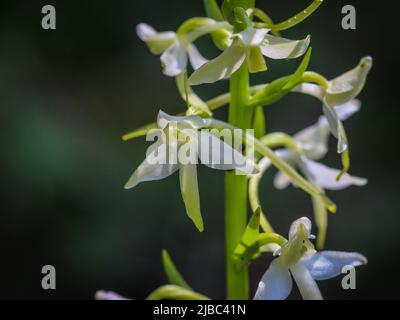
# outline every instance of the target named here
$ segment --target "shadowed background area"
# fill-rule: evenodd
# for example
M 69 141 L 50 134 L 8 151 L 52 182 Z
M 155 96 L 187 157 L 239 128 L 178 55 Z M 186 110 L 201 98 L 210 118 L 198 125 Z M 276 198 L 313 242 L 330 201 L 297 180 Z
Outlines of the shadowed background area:
M 143 138 L 123 144 L 120 137 L 126 132 L 155 120 L 159 108 L 172 114 L 183 111 L 185 107 L 175 88 L 174 80 L 163 76 L 158 58 L 151 55 L 135 33 L 135 26 L 143 20 L 159 30 L 174 30 L 187 18 L 203 15 L 202 1 L 120 0 L 114 2 L 87 0 L 83 1 L 3 1 L 0 5 L 0 96 L 1 142 L 0 287 L 0 299 L 92 299 L 97 289 L 109 289 L 139 300 L 165 281 L 159 253 L 167 248 L 185 278 L 196 290 L 213 298 L 225 298 L 223 211 L 223 173 L 202 167 L 199 171 L 200 188 L 206 231 L 200 235 L 186 216 L 181 199 L 177 174 L 163 181 L 143 184 L 128 192 L 122 188 L 129 176 L 144 158 L 147 144 Z M 369 266 L 357 269 L 357 291 L 341 290 L 340 278 L 320 283 L 324 296 L 329 299 L 362 299 L 399 298 L 398 288 L 400 284 L 398 272 L 400 243 L 398 236 L 399 213 L 398 186 L 399 173 L 396 156 L 398 119 L 395 42 L 390 40 L 389 31 L 396 30 L 395 21 L 384 8 L 373 7 L 366 1 L 327 1 L 313 16 L 295 28 L 283 33 L 285 37 L 299 39 L 311 33 L 313 50 L 310 68 L 332 78 L 353 67 L 365 55 L 373 55 L 375 64 L 361 98 L 363 110 L 346 123 L 352 151 L 352 174 L 369 178 L 369 185 L 328 194 L 338 203 L 338 214 L 330 216 L 327 249 L 363 252 L 369 259 Z M 299 217 L 312 215 L 311 201 L 306 194 L 293 188 L 279 192 L 272 187 L 273 170 L 263 180 L 262 191 L 264 208 L 277 231 L 286 235 L 291 222 Z M 268 132 L 283 131 L 292 134 L 316 121 L 322 110 L 317 100 L 293 94 L 266 110 Z M 309 0 L 258 0 L 258 5 L 279 22 L 308 6 Z M 269 72 L 254 77 L 254 83 L 261 83 L 294 72 L 298 61 L 269 61 Z M 57 8 L 57 31 L 44 31 L 41 27 L 41 7 L 51 3 Z M 354 4 L 357 10 L 357 31 L 344 31 L 341 27 L 341 8 L 346 4 Z M 41 287 L 41 267 L 46 264 L 55 265 L 57 272 L 57 291 L 44 291 Z M 269 263 L 269 256 L 252 265 L 252 292 Z M 204 97 L 211 97 L 228 89 L 226 81 L 196 89 Z M 211 58 L 219 53 L 203 38 L 198 45 L 206 57 Z M 327 164 L 340 167 L 332 138 Z M 215 114 L 225 119 L 226 109 Z M 290 298 L 299 298 L 296 290 Z

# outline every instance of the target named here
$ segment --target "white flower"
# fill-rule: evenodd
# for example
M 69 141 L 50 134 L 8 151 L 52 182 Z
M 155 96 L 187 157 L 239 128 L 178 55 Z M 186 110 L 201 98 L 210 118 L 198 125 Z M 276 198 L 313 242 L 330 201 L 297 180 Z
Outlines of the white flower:
M 300 85 L 293 90 L 311 95 L 319 99 L 323 102 L 323 110 L 330 127 L 331 132 L 338 140 L 338 153 L 344 153 L 348 148 L 348 142 L 344 128 L 341 120 L 337 113 L 337 107 L 351 101 L 359 95 L 363 88 L 366 82 L 366 79 L 373 65 L 373 61 L 371 57 L 364 57 L 355 68 L 334 79 L 328 83 L 328 87 L 325 89 L 317 85 L 306 83 Z
M 304 54 L 309 46 L 310 40 L 309 36 L 303 40 L 295 41 L 273 36 L 268 34 L 270 30 L 265 28 L 257 29 L 250 27 L 239 33 L 234 35 L 234 39 L 230 47 L 225 50 L 221 55 L 205 64 L 194 72 L 191 76 L 189 80 L 190 85 L 197 85 L 205 83 L 213 83 L 219 80 L 227 79 L 235 72 L 246 62 L 248 63 L 249 71 L 253 73 L 263 71 L 267 69 L 264 56 L 274 59 L 279 59 L 296 58 Z
M 162 136 L 160 141 L 152 145 L 144 161 L 135 171 L 125 186 L 126 190 L 137 186 L 140 182 L 159 180 L 166 178 L 179 170 L 181 191 L 188 215 L 200 231 L 204 230 L 203 222 L 200 210 L 200 201 L 197 177 L 197 168 L 198 158 L 202 163 L 211 168 L 221 170 L 237 170 L 244 174 L 253 174 L 257 172 L 257 165 L 251 160 L 245 157 L 239 152 L 217 137 L 206 130 L 199 130 L 207 127 L 207 120 L 195 115 L 180 117 L 174 117 L 160 111 L 158 118 L 158 126 L 160 129 L 157 133 L 167 133 Z
M 149 25 L 142 23 L 137 26 L 137 33 L 140 39 L 146 42 L 151 52 L 156 55 L 161 55 L 161 61 L 163 66 L 164 74 L 168 76 L 174 77 L 179 75 L 186 71 L 188 62 L 189 59 L 194 69 L 197 69 L 208 61 L 200 54 L 195 45 L 192 44 L 196 39 L 204 35 L 219 29 L 227 27 L 227 23 L 223 22 L 216 22 L 210 19 L 210 23 L 183 35 L 178 35 L 177 33 L 170 31 L 159 33 Z
M 286 149 L 277 151 L 278 155 L 293 165 L 298 167 L 306 177 L 310 181 L 322 189 L 335 190 L 341 190 L 353 185 L 360 186 L 364 186 L 368 180 L 357 177 L 353 177 L 347 173 L 343 175 L 341 179 L 337 180 L 340 170 L 330 168 L 322 164 L 314 161 L 320 160 L 326 155 L 328 148 L 328 140 L 330 132 L 329 124 L 326 117 L 322 116 L 316 124 L 296 134 L 294 137 L 301 155 L 300 157 L 292 151 Z M 360 102 L 357 100 L 350 100 L 352 101 L 336 107 L 335 113 L 340 121 L 344 121 L 360 109 Z M 290 180 L 283 173 L 279 172 L 275 179 L 274 184 L 277 189 L 284 189 L 290 184 Z
M 311 221 L 307 218 L 301 218 L 293 223 L 290 229 L 288 243 L 274 254 L 280 256 L 273 260 L 270 266 L 263 276 L 260 282 L 254 300 L 283 300 L 287 298 L 291 292 L 293 286 L 292 275 L 296 283 L 304 300 L 322 300 L 322 296 L 315 280 L 324 280 L 333 278 L 341 274 L 343 267 L 348 266 L 356 267 L 367 264 L 367 259 L 360 254 L 355 253 L 328 251 L 316 252 L 312 244 L 309 240 L 313 238 L 311 234 Z

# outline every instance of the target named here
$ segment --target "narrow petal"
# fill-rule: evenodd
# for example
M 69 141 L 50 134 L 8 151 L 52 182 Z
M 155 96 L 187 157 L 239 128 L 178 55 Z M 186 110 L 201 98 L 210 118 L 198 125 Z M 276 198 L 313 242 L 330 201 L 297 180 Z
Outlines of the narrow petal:
M 306 267 L 302 262 L 298 262 L 297 264 L 293 265 L 290 269 L 297 285 L 304 300 L 323 300 L 321 293 L 318 286 L 309 271 Z
M 189 79 L 189 85 L 197 85 L 207 83 L 213 83 L 217 81 L 229 78 L 230 76 L 240 68 L 244 61 L 246 56 L 246 50 L 237 40 L 218 57 L 205 64 L 194 72 Z
M 343 267 L 347 266 L 351 266 L 355 267 L 367 264 L 367 259 L 362 255 L 358 253 L 343 252 L 327 251 L 323 251 L 315 254 L 309 259 L 304 261 L 305 265 L 308 269 L 313 278 L 318 281 L 325 280 L 333 278 L 342 274 Z
M 110 291 L 97 291 L 95 295 L 95 300 L 106 301 L 121 301 L 130 300 L 126 298 L 121 296 L 120 295 Z
M 344 126 L 337 113 L 335 109 L 331 105 L 330 106 L 326 100 L 324 100 L 323 107 L 323 111 L 326 118 L 328 122 L 331 132 L 338 140 L 338 146 L 337 150 L 339 154 L 343 153 L 344 152 L 348 149 L 348 143 L 347 136 L 345 131 Z
M 202 217 L 200 209 L 200 199 L 198 186 L 197 171 L 197 166 L 194 164 L 189 164 L 185 165 L 179 164 L 180 184 L 182 196 L 184 201 L 187 213 L 189 217 L 194 223 L 200 232 L 204 232 L 204 226 Z
M 199 145 L 200 149 L 199 152 L 201 163 L 213 169 L 222 170 L 237 170 L 242 173 L 250 175 L 258 172 L 257 164 L 252 160 L 246 157 L 216 136 L 205 130 L 201 130 L 199 137 L 200 141 Z
M 186 71 L 187 64 L 188 60 L 185 48 L 182 45 L 179 41 L 178 41 L 167 49 L 161 56 L 161 61 L 163 66 L 164 74 L 171 77 L 175 77 Z
M 200 53 L 195 45 L 191 44 L 187 48 L 189 59 L 194 70 L 196 70 L 198 69 L 210 60 L 205 59 Z
M 282 261 L 279 257 L 271 262 L 270 266 L 263 276 L 258 286 L 258 288 L 254 298 L 254 300 L 284 300 L 288 297 L 292 290 L 293 285 L 292 280 L 288 268 Z
M 368 183 L 367 179 L 352 176 L 346 173 L 342 177 L 338 182 L 337 178 L 341 171 L 334 169 L 328 167 L 322 164 L 308 159 L 303 157 L 300 165 L 301 169 L 305 175 L 310 180 L 318 186 L 324 189 L 333 190 L 341 190 L 347 188 L 351 186 L 364 186 Z
M 368 75 L 372 67 L 373 62 L 371 57 L 364 57 L 360 62 L 357 67 L 336 78 L 330 82 L 326 98 L 329 105 L 335 106 L 343 104 L 355 98 L 362 90 L 365 84 Z
M 159 33 L 154 29 L 150 26 L 144 23 L 142 23 L 137 26 L 136 30 L 139 37 L 142 41 L 146 42 L 151 52 L 156 55 L 160 55 L 161 54 L 170 47 L 173 43 L 177 41 L 177 35 L 173 32 L 163 32 Z
M 124 189 L 130 189 L 135 187 L 140 183 L 148 181 L 152 181 L 161 180 L 175 173 L 178 169 L 178 164 L 168 164 L 167 159 L 168 152 L 168 148 L 164 146 L 160 146 L 159 148 L 155 148 L 152 152 L 151 151 L 144 161 L 136 170 L 126 184 Z
M 299 57 L 303 55 L 307 50 L 309 46 L 311 37 L 309 36 L 302 40 L 290 40 L 270 35 L 266 35 L 266 39 L 270 42 L 261 46 L 262 53 L 267 57 L 274 59 L 291 59 Z

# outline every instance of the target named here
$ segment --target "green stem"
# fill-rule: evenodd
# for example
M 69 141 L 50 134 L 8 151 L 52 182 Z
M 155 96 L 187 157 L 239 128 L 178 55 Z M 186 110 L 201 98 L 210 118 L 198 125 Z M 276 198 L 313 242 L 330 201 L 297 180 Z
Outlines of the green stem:
M 234 172 L 227 172 L 225 178 L 225 223 L 226 245 L 226 261 L 227 283 L 227 298 L 231 300 L 247 300 L 249 297 L 249 283 L 248 266 L 243 266 L 238 268 L 233 256 L 234 250 L 239 243 L 247 224 L 247 177 L 238 175 Z M 229 113 L 229 123 L 241 129 L 248 129 L 251 127 L 252 109 L 246 107 L 250 96 L 249 75 L 246 62 L 231 78 L 230 83 L 231 101 Z

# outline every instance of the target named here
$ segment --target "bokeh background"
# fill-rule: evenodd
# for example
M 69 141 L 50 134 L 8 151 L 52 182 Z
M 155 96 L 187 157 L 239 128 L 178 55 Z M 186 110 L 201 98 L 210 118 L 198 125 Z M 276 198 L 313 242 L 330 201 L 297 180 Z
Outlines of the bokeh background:
M 165 281 L 159 253 L 166 247 L 189 283 L 198 291 L 215 298 L 224 298 L 223 173 L 204 168 L 199 171 L 202 208 L 207 232 L 199 235 L 186 217 L 180 194 L 177 174 L 164 181 L 144 184 L 131 191 L 124 191 L 123 186 L 130 174 L 143 159 L 148 145 L 143 139 L 122 143 L 120 136 L 126 132 L 154 120 L 160 108 L 170 113 L 182 112 L 185 107 L 177 94 L 173 80 L 162 75 L 159 61 L 135 35 L 135 25 L 144 20 L 160 30 L 175 30 L 186 18 L 203 15 L 202 1 L 121 0 L 115 1 L 2 1 L 0 5 L 0 115 L 1 122 L 0 283 L 0 299 L 92 299 L 96 289 L 110 289 L 139 300 Z M 398 58 L 396 48 L 398 40 L 389 34 L 397 29 L 390 7 L 364 1 L 327 0 L 317 13 L 294 29 L 286 31 L 283 36 L 296 39 L 312 33 L 313 56 L 310 68 L 331 78 L 355 66 L 363 55 L 373 55 L 375 63 L 362 97 L 363 110 L 346 123 L 352 151 L 352 174 L 369 177 L 369 186 L 329 194 L 340 206 L 337 215 L 331 216 L 327 248 L 363 252 L 369 259 L 369 266 L 358 269 L 357 291 L 342 291 L 339 278 L 319 284 L 327 299 L 399 299 L 400 277 L 398 273 L 400 242 L 398 234 L 400 220 L 399 179 L 397 150 L 399 108 L 397 74 Z M 312 215 L 311 200 L 300 190 L 275 191 L 271 183 L 272 171 L 263 182 L 264 206 L 277 230 L 285 235 L 293 219 Z M 320 104 L 311 98 L 292 94 L 266 111 L 268 131 L 284 131 L 292 134 L 316 121 L 321 112 Z M 264 9 L 277 21 L 284 20 L 309 4 L 309 0 L 258 0 L 258 6 Z M 270 61 L 268 73 L 254 77 L 254 83 L 268 82 L 277 77 L 292 73 L 299 61 Z M 57 8 L 57 28 L 54 32 L 41 30 L 41 7 L 52 3 Z M 357 8 L 357 31 L 344 31 L 341 27 L 341 7 L 351 3 Z M 57 291 L 44 291 L 41 287 L 41 267 L 47 264 L 55 265 L 57 272 Z M 252 265 L 252 292 L 268 264 L 269 258 L 263 258 Z M 202 96 L 209 97 L 227 91 L 227 82 L 197 89 Z M 198 43 L 205 56 L 211 58 L 218 53 L 206 38 Z M 325 163 L 339 167 L 339 158 L 332 150 Z M 223 118 L 227 115 L 223 109 L 216 116 Z M 299 298 L 295 291 L 291 298 Z

